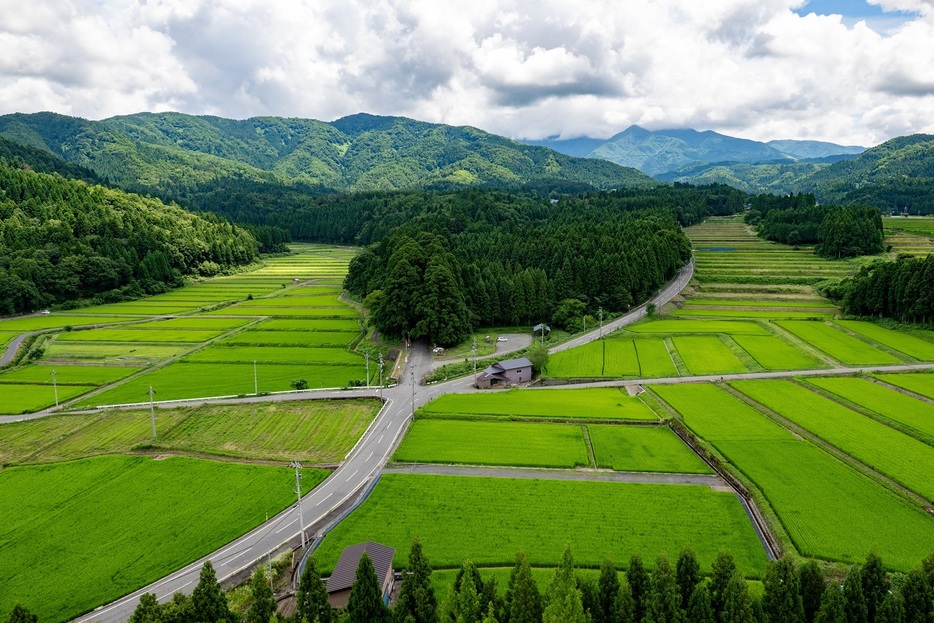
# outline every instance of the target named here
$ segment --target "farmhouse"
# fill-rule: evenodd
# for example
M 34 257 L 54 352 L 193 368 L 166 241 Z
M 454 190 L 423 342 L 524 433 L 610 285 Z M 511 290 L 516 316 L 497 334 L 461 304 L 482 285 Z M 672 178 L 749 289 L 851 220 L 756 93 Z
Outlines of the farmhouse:
M 384 603 L 388 604 L 393 585 L 393 578 L 392 561 L 395 554 L 395 549 L 378 543 L 369 541 L 346 547 L 343 551 L 326 586 L 329 602 L 332 608 L 346 608 L 351 588 L 355 580 L 357 568 L 364 551 L 372 561 L 382 593 Z
M 496 363 L 487 368 L 483 373 L 477 377 L 477 388 L 488 388 L 496 386 L 507 386 L 530 381 L 532 377 L 532 364 L 530 360 L 524 357 L 522 358 L 508 360 Z

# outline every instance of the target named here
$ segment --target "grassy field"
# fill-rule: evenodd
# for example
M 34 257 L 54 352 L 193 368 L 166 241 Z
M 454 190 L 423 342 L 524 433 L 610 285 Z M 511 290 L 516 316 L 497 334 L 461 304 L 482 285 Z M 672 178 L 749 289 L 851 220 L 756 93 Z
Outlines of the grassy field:
M 929 500 L 934 499 L 934 448 L 824 397 L 790 381 L 777 380 L 773 381 L 742 381 L 731 383 L 733 387 L 867 465 L 886 475 Z
M 522 390 L 513 390 L 491 394 L 447 394 L 429 403 L 419 410 L 426 415 L 437 414 L 486 415 L 516 417 L 612 420 L 638 420 L 655 421 L 659 418 L 636 397 L 631 397 L 617 388 L 600 389 Z
M 718 307 L 723 306 L 758 308 L 774 308 L 778 307 L 794 309 L 814 309 L 827 310 L 834 307 L 822 301 L 804 301 L 775 299 L 767 300 L 732 298 L 722 298 L 716 299 L 699 297 L 686 300 L 683 305 L 685 308 L 699 306 L 714 306 Z
M 902 363 L 899 359 L 841 331 L 823 322 L 803 321 L 776 321 L 779 326 L 821 351 L 844 364 L 849 365 L 893 364 Z
M 934 361 L 934 341 L 927 341 L 904 333 L 884 328 L 869 322 L 861 321 L 846 321 L 840 320 L 835 323 L 848 330 L 868 338 L 881 344 L 922 361 Z M 929 336 L 934 340 L 934 332 L 924 332 Z
M 708 383 L 651 387 L 667 402 L 680 412 L 690 429 L 716 447 L 719 452 L 762 491 L 798 550 L 804 555 L 852 564 L 863 560 L 869 550 L 875 549 L 893 569 L 906 571 L 934 549 L 934 519 L 867 477 L 862 475 L 809 442 L 800 439 L 721 389 Z
M 108 390 L 81 403 L 82 406 L 90 406 L 147 402 L 150 384 L 156 392 L 155 400 L 159 401 L 214 396 L 249 394 L 254 392 L 253 366 L 252 362 L 239 364 L 227 363 L 175 363 Z M 350 379 L 365 379 L 365 366 L 278 365 L 269 364 L 257 366 L 258 387 L 260 392 L 283 391 L 291 389 L 290 384 L 294 379 L 305 378 L 311 388 L 345 387 Z
M 11 384 L 0 384 L 0 414 L 12 415 L 36 411 L 55 405 L 54 387 L 34 384 Z M 57 392 L 60 403 L 95 389 L 93 385 L 69 385 L 58 387 Z
M 882 381 L 892 385 L 934 400 L 934 374 L 928 373 L 908 373 L 906 374 L 876 374 L 875 377 Z
M 12 468 L 0 472 L 0 498 L 18 502 L 0 506 L 0 606 L 1 612 L 9 612 L 15 602 L 23 603 L 45 623 L 60 623 L 145 585 L 219 547 L 264 521 L 266 513 L 274 514 L 294 501 L 294 476 L 289 468 L 222 463 L 175 458 L 157 461 L 141 457 L 104 457 L 51 465 Z M 323 479 L 327 472 L 306 470 L 302 486 L 310 489 Z M 55 552 L 44 557 L 38 552 Z
M 670 472 L 675 473 L 711 473 L 710 468 L 667 427 L 648 427 L 601 425 L 588 425 L 588 429 L 598 467 L 609 468 L 619 471 Z
M 588 454 L 581 427 L 563 424 L 461 421 L 457 420 L 418 420 L 413 425 L 392 460 L 401 462 L 440 463 L 537 467 L 571 468 L 589 465 Z
M 773 336 L 759 336 L 735 335 L 732 339 L 763 367 L 768 370 L 789 370 L 810 369 L 824 367 L 822 363 L 808 356 L 781 339 Z
M 679 336 L 671 339 L 689 372 L 696 375 L 737 373 L 748 372 L 746 367 L 717 336 Z
M 934 406 L 880 385 L 866 379 L 847 377 L 814 377 L 808 379 L 808 383 L 841 397 L 920 433 L 934 440 Z
M 385 474 L 367 501 L 329 533 L 316 553 L 320 570 L 330 572 L 344 546 L 370 539 L 396 548 L 396 568 L 403 567 L 413 538 L 418 535 L 435 568 L 454 568 L 468 558 L 480 566 L 510 566 L 517 550 L 525 550 L 533 566 L 556 566 L 566 545 L 571 545 L 578 566 L 597 567 L 608 554 L 615 560 L 624 561 L 638 550 L 646 561 L 652 561 L 663 551 L 674 557 L 686 544 L 692 546 L 704 570 L 708 570 L 720 547 L 731 550 L 742 573 L 758 578 L 765 567 L 765 553 L 735 495 L 695 486 L 433 476 Z
M 701 309 L 689 307 L 672 312 L 672 315 L 696 318 L 701 317 L 728 318 L 778 319 L 829 319 L 834 316 L 834 312 L 830 312 L 790 310 L 749 310 L 728 308 L 712 309 Z
M 717 333 L 732 335 L 742 334 L 753 335 L 769 335 L 768 331 L 756 322 L 748 321 L 711 320 L 685 320 L 667 319 L 650 321 L 628 327 L 624 330 L 639 333 L 663 333 L 667 334 L 692 333 L 704 334 Z
M 139 367 L 98 366 L 35 365 L 14 370 L 0 374 L 0 383 L 24 383 L 46 385 L 53 385 L 52 371 L 56 371 L 55 382 L 58 386 L 69 385 L 91 385 L 95 386 L 104 385 L 139 371 Z M 0 387 L 0 397 L 4 396 L 3 391 Z
M 161 361 L 191 349 L 191 345 L 175 344 L 106 343 L 60 342 L 53 342 L 47 346 L 45 355 L 42 361 L 49 364 L 59 362 L 127 365 L 145 365 Z
M 663 340 L 639 339 L 633 342 L 638 355 L 641 375 L 644 378 L 654 378 L 673 377 L 679 375 Z

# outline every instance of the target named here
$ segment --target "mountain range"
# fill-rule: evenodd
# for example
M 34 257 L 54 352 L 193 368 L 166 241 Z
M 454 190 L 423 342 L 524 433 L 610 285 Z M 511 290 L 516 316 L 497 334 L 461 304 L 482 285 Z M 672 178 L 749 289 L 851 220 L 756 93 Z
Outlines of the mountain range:
M 722 163 L 793 163 L 800 160 L 821 160 L 824 165 L 827 159 L 852 157 L 865 151 L 865 147 L 840 145 L 818 141 L 777 140 L 766 143 L 724 135 L 713 131 L 699 131 L 691 129 L 648 130 L 635 125 L 605 140 L 584 137 L 565 140 L 549 139 L 525 142 L 535 145 L 547 147 L 571 156 L 603 159 L 625 166 L 629 166 L 656 177 L 703 164 Z

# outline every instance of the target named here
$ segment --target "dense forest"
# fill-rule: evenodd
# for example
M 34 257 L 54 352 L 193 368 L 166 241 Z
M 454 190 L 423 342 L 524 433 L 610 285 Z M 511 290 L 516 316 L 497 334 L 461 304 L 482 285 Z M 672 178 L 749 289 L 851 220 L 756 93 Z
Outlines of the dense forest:
M 485 581 L 471 561 L 464 561 L 446 594 L 437 594 L 432 581 L 432 569 L 418 539 L 412 545 L 398 596 L 390 608 L 384 605 L 374 566 L 365 552 L 360 560 L 346 609 L 331 610 L 324 582 L 313 558 L 309 559 L 298 582 L 296 611 L 286 618 L 279 614 L 265 566 L 258 566 L 249 584 L 251 599 L 243 612 L 232 612 L 209 561 L 204 564 L 198 584 L 190 597 L 177 592 L 170 601 L 160 605 L 152 593 L 143 595 L 130 623 L 443 623 L 929 623 L 934 605 L 934 554 L 909 573 L 889 576 L 880 557 L 870 552 L 864 564 L 852 566 L 843 578 L 828 578 L 817 561 L 798 563 L 788 557 L 768 562 L 760 591 L 752 591 L 728 551 L 722 550 L 713 562 L 709 577 L 702 576 L 698 560 L 690 548 L 683 549 L 674 564 L 663 554 L 656 559 L 651 573 L 638 553 L 631 557 L 624 575 L 606 558 L 596 577 L 582 575 L 575 567 L 572 552 L 567 548 L 545 591 L 540 590 L 524 552 L 518 552 L 504 592 L 492 575 Z M 36 623 L 25 608 L 18 605 L 8 623 Z
M 870 206 L 833 206 L 817 205 L 813 194 L 791 194 L 786 197 L 763 195 L 757 196 L 752 202 L 752 208 L 744 217 L 745 222 L 758 225 L 758 234 L 767 239 L 789 245 L 816 244 L 815 253 L 828 258 L 839 258 L 882 253 L 883 247 L 883 226 L 880 211 Z
M 195 215 L 176 207 L 118 190 L 0 163 L 0 315 L 33 311 L 50 305 L 92 298 L 99 302 L 156 293 L 180 284 L 183 276 L 216 274 L 230 267 L 249 263 L 257 258 L 257 243 L 249 233 L 214 215 Z
M 601 308 L 607 313 L 624 311 L 649 297 L 690 259 L 690 245 L 674 217 L 676 207 L 685 218 L 693 219 L 726 201 L 718 194 L 704 191 L 668 188 L 664 193 L 601 193 L 564 197 L 553 202 L 515 193 L 476 190 L 457 193 L 410 193 L 359 197 L 358 242 L 377 241 L 352 261 L 345 285 L 352 294 L 365 299 L 376 327 L 389 334 L 426 338 L 444 346 L 461 340 L 476 326 L 529 324 L 551 320 L 561 327 Z M 354 198 L 341 198 L 335 203 L 346 206 Z M 694 205 L 680 202 L 693 197 Z
M 934 254 L 921 258 L 901 256 L 895 261 L 878 261 L 863 267 L 853 276 L 826 288 L 825 293 L 841 305 L 845 313 L 849 315 L 892 318 L 901 322 L 934 323 Z

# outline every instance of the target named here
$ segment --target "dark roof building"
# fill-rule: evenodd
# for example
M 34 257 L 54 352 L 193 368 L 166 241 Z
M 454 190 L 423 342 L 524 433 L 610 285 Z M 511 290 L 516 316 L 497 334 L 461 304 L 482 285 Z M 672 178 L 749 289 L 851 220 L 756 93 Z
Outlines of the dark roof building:
M 477 377 L 477 388 L 487 388 L 495 386 L 507 386 L 530 381 L 532 377 L 532 362 L 528 359 L 524 357 L 495 363 L 489 367 L 481 374 Z
M 393 584 L 393 574 L 392 563 L 396 549 L 370 541 L 346 547 L 343 551 L 332 574 L 328 580 L 326 586 L 329 602 L 333 608 L 346 608 L 351 588 L 355 580 L 357 568 L 364 551 L 372 561 L 382 593 L 384 603 L 388 603 Z

